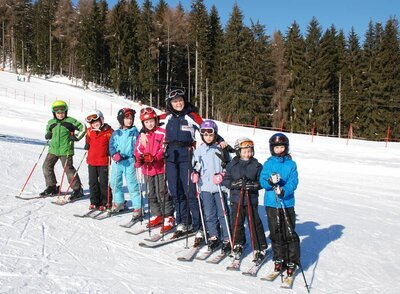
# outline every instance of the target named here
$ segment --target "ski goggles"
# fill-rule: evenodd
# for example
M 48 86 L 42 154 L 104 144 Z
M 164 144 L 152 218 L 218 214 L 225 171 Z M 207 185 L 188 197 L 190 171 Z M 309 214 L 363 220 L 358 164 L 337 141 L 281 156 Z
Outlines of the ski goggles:
M 168 96 L 168 99 L 173 99 L 177 97 L 184 96 L 184 92 L 181 90 L 174 90 L 170 92 Z
M 254 147 L 254 143 L 251 141 L 244 141 L 239 144 L 240 149 L 248 148 L 252 148 Z
M 142 108 L 140 111 L 140 113 L 141 115 L 154 113 L 154 109 L 150 107 L 144 107 L 146 108 Z
M 56 106 L 53 108 L 53 112 L 57 113 L 61 113 L 66 112 L 66 107 L 64 106 Z
M 206 135 L 210 135 L 214 134 L 214 129 L 210 128 L 201 128 L 200 130 L 200 134 L 204 136 Z
M 99 118 L 98 114 L 92 114 L 86 117 L 86 121 L 87 123 L 91 123 L 99 119 L 100 117 Z

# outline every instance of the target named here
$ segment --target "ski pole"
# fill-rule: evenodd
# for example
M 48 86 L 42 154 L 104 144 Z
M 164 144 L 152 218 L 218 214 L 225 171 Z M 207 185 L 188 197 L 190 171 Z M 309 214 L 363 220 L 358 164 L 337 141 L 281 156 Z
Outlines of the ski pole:
M 197 197 L 199 208 L 201 220 L 204 234 L 205 243 L 206 245 L 208 244 L 207 237 L 207 232 L 205 224 L 204 219 L 202 208 L 201 199 L 201 191 L 198 184 L 196 182 L 197 195 L 198 193 Z
M 147 170 L 147 174 L 144 178 L 146 183 L 146 193 L 148 205 L 149 214 L 148 215 L 148 229 L 149 237 L 151 234 L 151 227 L 150 223 L 151 217 L 151 209 L 149 189 L 149 182 L 150 178 L 149 173 L 149 165 L 147 162 L 146 166 Z
M 241 204 L 243 197 L 243 188 L 241 188 L 240 193 L 238 205 L 236 216 L 234 229 L 233 234 L 232 245 L 231 252 L 233 256 L 233 254 L 234 248 L 236 236 L 237 227 L 238 223 L 238 220 L 240 212 Z
M 248 221 L 249 225 L 251 242 L 253 255 L 253 259 L 255 259 L 255 254 L 254 249 L 255 251 L 254 241 L 254 237 L 253 230 L 254 226 L 253 222 L 253 218 L 251 214 L 251 210 L 252 210 L 250 201 L 250 197 L 248 191 L 246 190 L 247 207 Z
M 18 196 L 19 197 L 20 197 L 24 190 L 32 175 L 37 166 L 38 163 L 43 154 L 46 147 L 48 146 L 49 140 L 47 140 L 38 158 L 30 172 Z
M 107 188 L 107 208 L 108 210 L 111 206 L 111 190 L 110 183 L 111 171 L 110 173 L 111 167 L 111 158 L 109 155 L 108 160 L 108 174 L 107 181 L 108 179 Z
M 223 209 L 224 217 L 226 225 L 228 235 L 231 248 L 233 248 L 232 237 L 231 238 L 230 226 L 227 214 L 227 211 L 225 205 L 225 201 L 222 193 L 220 184 L 217 185 L 220 197 L 221 204 Z
M 185 248 L 188 248 L 188 244 L 189 230 L 188 230 L 190 214 L 189 204 L 190 186 L 191 167 L 192 157 L 192 150 L 190 146 L 188 148 L 188 158 L 189 156 L 188 165 L 188 171 L 187 186 L 186 205 L 186 211 L 187 209 L 186 218 L 186 237 L 185 239 L 186 243 Z
M 61 192 L 62 187 L 67 166 L 69 155 L 66 156 L 68 157 L 66 157 L 63 169 L 62 177 L 61 178 L 61 182 L 59 188 L 58 194 L 56 202 L 59 203 Z
M 162 194 L 163 200 L 163 223 L 161 231 L 161 236 L 162 236 L 161 240 L 164 240 L 164 237 L 165 233 L 163 228 L 164 228 L 165 211 L 166 201 L 166 196 L 169 197 L 169 191 L 167 186 L 166 169 L 166 159 L 164 158 L 164 164 L 163 183 L 163 196 Z M 168 145 L 164 143 L 164 157 L 165 157 L 166 151 L 167 151 L 167 147 Z
M 70 182 L 68 187 L 65 193 L 64 194 L 64 201 L 66 197 L 68 192 L 72 185 L 75 179 L 82 164 L 86 156 L 88 151 L 85 151 L 85 152 L 75 172 L 72 179 L 71 178 L 71 182 Z
M 143 216 L 145 214 L 144 210 L 143 195 L 142 178 L 143 174 L 141 172 L 141 168 L 135 168 L 135 174 L 137 183 L 138 182 L 140 198 L 141 212 Z M 141 225 L 142 223 L 142 218 L 141 220 Z
M 282 199 L 280 198 L 279 197 L 280 201 L 284 215 L 284 217 L 286 224 L 288 228 L 289 233 L 291 241 L 291 243 L 294 239 L 293 238 L 293 234 L 292 232 L 290 223 L 286 212 L 286 208 L 284 204 Z M 298 264 L 302 273 L 303 278 L 305 283 L 305 287 L 306 287 L 308 293 L 310 293 L 309 286 L 306 279 L 301 263 L 300 259 Z M 297 238 L 298 240 L 298 235 Z M 297 233 L 296 234 L 297 236 Z

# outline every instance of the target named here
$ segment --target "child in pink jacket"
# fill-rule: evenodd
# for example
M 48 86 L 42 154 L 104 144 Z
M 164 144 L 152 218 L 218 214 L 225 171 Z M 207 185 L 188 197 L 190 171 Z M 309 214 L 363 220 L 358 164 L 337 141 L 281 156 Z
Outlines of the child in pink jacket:
M 147 145 L 145 146 L 140 143 L 140 140 L 137 141 L 134 154 L 135 154 L 136 162 L 135 167 L 141 167 L 143 173 L 145 177 L 148 199 L 149 208 L 153 216 L 150 219 L 148 226 L 152 227 L 162 225 L 161 230 L 165 232 L 171 230 L 174 225 L 174 209 L 171 197 L 168 193 L 166 185 L 165 172 L 164 150 L 165 134 L 165 129 L 159 127 L 159 119 L 153 108 L 149 107 L 141 108 L 140 117 L 147 140 Z

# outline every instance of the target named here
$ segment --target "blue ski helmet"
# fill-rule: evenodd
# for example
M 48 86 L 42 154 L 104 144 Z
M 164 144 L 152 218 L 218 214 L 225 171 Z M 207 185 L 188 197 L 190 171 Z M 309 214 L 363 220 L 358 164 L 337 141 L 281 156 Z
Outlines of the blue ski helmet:
M 284 156 L 288 155 L 289 151 L 289 140 L 287 136 L 282 133 L 277 133 L 273 135 L 272 135 L 270 139 L 269 138 L 270 151 L 271 155 L 276 156 L 278 155 L 276 153 L 275 155 L 274 148 L 276 146 L 285 146 Z

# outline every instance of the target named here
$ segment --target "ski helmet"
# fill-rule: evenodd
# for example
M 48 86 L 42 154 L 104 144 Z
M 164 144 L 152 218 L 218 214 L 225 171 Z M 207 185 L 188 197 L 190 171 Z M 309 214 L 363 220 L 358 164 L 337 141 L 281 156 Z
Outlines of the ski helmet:
M 155 126 L 159 125 L 158 124 L 158 117 L 155 111 L 152 107 L 145 107 L 140 110 L 140 119 L 142 123 L 143 128 L 147 129 L 145 126 L 144 121 L 151 119 L 154 119 L 155 121 Z
M 289 152 L 289 140 L 287 136 L 282 133 L 277 133 L 273 135 L 272 135 L 270 139 L 269 138 L 270 151 L 271 155 L 276 156 L 278 155 L 276 153 L 275 155 L 274 148 L 276 146 L 285 146 L 284 156 L 286 156 Z
M 178 90 L 173 90 L 170 92 L 169 93 L 166 98 L 166 105 L 168 106 L 172 100 L 178 97 L 182 97 L 185 101 L 185 92 L 183 90 L 177 89 Z
M 251 139 L 244 137 L 242 137 L 237 139 L 234 145 L 234 149 L 236 150 L 236 154 L 239 158 L 240 156 L 241 149 L 247 148 L 251 148 L 252 154 L 253 157 L 254 155 L 254 143 Z
M 86 122 L 89 123 L 96 122 L 94 121 L 100 120 L 102 126 L 104 123 L 104 117 L 101 111 L 100 111 L 96 109 L 91 112 L 90 113 L 86 118 Z
M 63 101 L 61 100 L 57 100 L 53 102 L 51 107 L 52 111 L 55 115 L 55 113 L 63 112 L 67 113 L 68 109 L 68 105 Z
M 218 127 L 216 123 L 212 120 L 205 120 L 201 123 L 200 128 L 200 134 L 202 139 L 204 143 L 209 144 L 213 144 L 216 140 L 217 139 Z M 204 139 L 204 135 L 207 133 L 208 134 L 215 134 L 214 139 L 211 143 L 207 143 Z
M 124 118 L 130 115 L 132 115 L 133 119 L 134 119 L 136 111 L 131 108 L 123 108 L 119 110 L 117 115 L 117 119 L 121 126 L 125 125 L 124 124 Z

